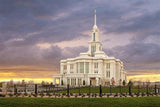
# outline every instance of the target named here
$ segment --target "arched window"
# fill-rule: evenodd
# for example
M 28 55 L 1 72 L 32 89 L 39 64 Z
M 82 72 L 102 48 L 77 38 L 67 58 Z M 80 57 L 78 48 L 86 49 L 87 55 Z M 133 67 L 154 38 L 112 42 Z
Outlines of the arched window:
M 93 33 L 93 41 L 95 41 L 95 33 Z
M 96 46 L 92 46 L 91 50 L 92 48 L 92 56 L 94 57 L 95 56 Z

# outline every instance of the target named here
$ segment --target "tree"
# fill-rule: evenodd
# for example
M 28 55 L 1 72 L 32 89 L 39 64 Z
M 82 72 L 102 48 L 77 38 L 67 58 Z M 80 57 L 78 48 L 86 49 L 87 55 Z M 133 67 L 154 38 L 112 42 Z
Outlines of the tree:
M 83 85 L 85 85 L 85 80 L 83 80 Z
M 128 83 L 129 89 L 129 95 L 131 95 L 131 88 L 133 84 L 134 83 L 130 80 Z
M 128 86 L 133 86 L 133 82 L 131 80 L 128 82 Z
M 2 83 L 0 83 L 0 87 L 2 87 Z
M 123 80 L 123 86 L 125 86 L 126 82 L 127 81 Z
M 45 85 L 45 82 L 43 81 L 42 80 L 41 85 Z
M 63 85 L 63 80 L 61 80 L 61 85 Z

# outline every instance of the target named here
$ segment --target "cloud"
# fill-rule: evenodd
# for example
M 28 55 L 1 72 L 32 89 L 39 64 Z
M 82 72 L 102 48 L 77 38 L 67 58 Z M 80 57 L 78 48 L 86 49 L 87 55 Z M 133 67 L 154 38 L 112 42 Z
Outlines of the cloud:
M 106 50 L 106 54 L 108 51 L 108 54 L 116 57 L 120 59 L 125 63 L 126 69 L 160 69 L 159 65 L 160 63 L 160 56 L 159 54 L 160 46 L 156 44 L 150 43 L 141 43 L 133 42 L 135 43 L 131 43 L 124 46 L 118 46 L 111 49 L 110 50 Z
M 158 0 L 153 1 L 145 0 L 133 0 L 135 1 L 119 0 L 120 1 L 114 0 L 111 1 L 107 0 L 91 0 L 87 1 L 81 0 L 82 1 L 76 0 L 60 0 L 56 1 L 50 0 L 29 0 L 25 1 L 17 0 L 1 0 L 0 3 L 0 63 L 1 66 L 31 66 L 46 67 L 50 68 L 53 72 L 59 70 L 59 61 L 62 59 L 78 56 L 80 52 L 84 52 L 87 51 L 87 43 L 90 39 L 91 31 L 93 26 L 94 18 L 94 9 L 97 9 L 97 25 L 99 29 L 100 33 L 100 39 L 102 43 L 104 51 L 110 56 L 114 56 L 122 60 L 125 64 L 125 68 L 130 72 L 137 72 L 132 69 L 150 69 L 159 69 L 160 59 L 159 53 L 160 47 L 160 38 L 159 25 L 160 9 Z M 12 69 L 8 69 L 9 72 Z

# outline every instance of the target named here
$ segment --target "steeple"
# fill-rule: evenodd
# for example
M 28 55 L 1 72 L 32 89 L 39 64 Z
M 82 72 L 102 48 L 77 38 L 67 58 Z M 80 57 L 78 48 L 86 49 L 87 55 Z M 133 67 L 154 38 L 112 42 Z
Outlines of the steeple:
M 96 24 L 96 10 L 94 10 L 94 25 L 92 31 L 92 39 L 89 43 L 89 52 L 92 57 L 95 57 L 95 55 L 98 55 L 99 51 L 100 53 L 102 49 L 101 44 L 99 41 L 99 32 L 98 28 Z
M 96 24 L 96 8 L 94 11 L 94 24 L 92 32 L 92 41 L 99 41 L 99 33 L 98 28 Z
M 96 8 L 95 10 L 95 14 L 94 25 L 96 25 Z
M 94 11 L 95 15 L 94 13 L 94 24 L 93 29 L 97 29 L 96 20 L 96 8 Z

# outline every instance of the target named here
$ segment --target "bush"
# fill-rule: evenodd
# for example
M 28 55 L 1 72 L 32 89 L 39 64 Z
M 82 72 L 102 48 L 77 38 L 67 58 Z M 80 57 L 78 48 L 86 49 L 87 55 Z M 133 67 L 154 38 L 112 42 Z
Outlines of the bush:
M 129 95 L 132 97 L 133 97 L 133 94 Z
M 61 85 L 63 85 L 63 80 L 61 80 Z
M 28 96 L 28 94 L 26 93 L 23 95 Z
M 83 85 L 85 85 L 85 81 L 83 79 Z
M 92 94 L 92 97 L 94 97 L 94 94 Z
M 78 95 L 76 93 L 75 97 L 76 99 Z
M 60 93 L 59 92 L 58 97 L 60 97 Z
M 5 97 L 7 95 L 0 94 L 0 97 Z
M 63 93 L 61 94 L 64 96 L 67 94 Z
M 37 97 L 37 94 L 33 94 L 34 97 Z
M 110 95 L 111 94 L 107 94 L 108 99 Z
M 70 93 L 71 96 L 73 96 L 73 93 Z
M 43 97 L 44 95 L 43 91 L 42 93 L 41 91 L 40 96 Z
M 139 97 L 139 93 L 135 94 L 138 96 L 136 97 Z
M 10 93 L 11 94 L 7 94 L 11 97 L 14 95 Z
M 118 96 L 118 93 L 117 93 L 113 96 L 116 97 Z
M 95 97 L 97 97 L 97 94 L 95 92 Z
M 45 94 L 50 97 L 52 95 L 49 93 Z M 60 95 L 59 94 L 59 96 L 60 96 Z
M 86 96 L 83 94 L 82 97 L 83 98 Z
M 99 97 L 102 97 L 103 95 L 104 94 L 99 94 Z

